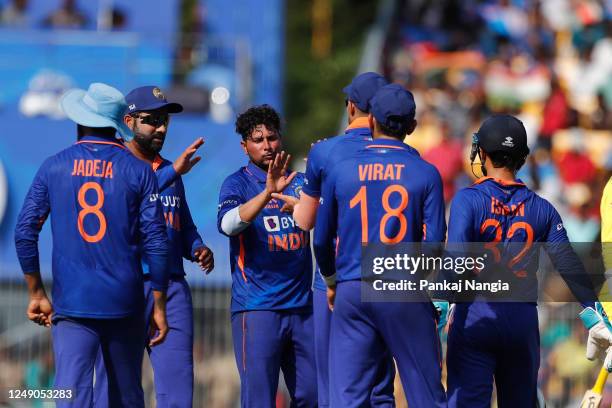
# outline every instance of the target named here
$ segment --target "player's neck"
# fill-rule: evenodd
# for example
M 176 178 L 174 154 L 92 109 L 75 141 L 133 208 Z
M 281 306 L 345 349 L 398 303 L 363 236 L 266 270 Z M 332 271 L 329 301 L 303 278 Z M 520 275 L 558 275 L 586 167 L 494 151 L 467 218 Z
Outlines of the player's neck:
M 401 141 L 401 140 L 395 137 L 376 132 L 376 133 L 373 134 L 373 138 L 374 140 L 379 139 L 393 140 L 397 141 Z
M 141 151 L 138 147 L 137 143 L 131 142 L 127 142 L 126 145 L 133 155 L 140 159 L 149 163 L 153 163 L 154 160 L 156 155 L 154 154 L 148 154 Z
M 496 168 L 491 166 L 487 166 L 487 177 L 491 177 L 503 181 L 511 182 L 515 181 L 516 177 L 515 173 L 506 168 Z

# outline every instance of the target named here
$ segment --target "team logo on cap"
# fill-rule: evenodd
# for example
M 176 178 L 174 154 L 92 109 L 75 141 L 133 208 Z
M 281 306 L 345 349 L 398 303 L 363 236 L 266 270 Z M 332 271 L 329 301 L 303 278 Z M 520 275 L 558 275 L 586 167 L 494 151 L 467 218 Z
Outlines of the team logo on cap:
M 510 147 L 510 148 L 514 147 L 513 137 L 508 136 L 502 144 L 503 146 Z
M 161 90 L 159 88 L 155 87 L 156 88 L 153 88 L 152 92 L 155 97 L 159 99 L 165 99 L 165 97 Z

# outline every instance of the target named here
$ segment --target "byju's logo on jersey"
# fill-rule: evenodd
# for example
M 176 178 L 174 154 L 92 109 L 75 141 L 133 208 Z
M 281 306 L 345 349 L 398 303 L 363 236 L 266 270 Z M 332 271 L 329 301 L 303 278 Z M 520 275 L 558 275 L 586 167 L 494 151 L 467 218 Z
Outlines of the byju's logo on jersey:
M 280 224 L 278 216 L 264 216 L 263 219 L 265 227 L 268 232 L 276 232 L 280 231 Z
M 513 148 L 514 146 L 513 138 L 509 136 L 507 137 L 506 137 L 504 142 L 502 142 L 502 145 L 508 147 Z

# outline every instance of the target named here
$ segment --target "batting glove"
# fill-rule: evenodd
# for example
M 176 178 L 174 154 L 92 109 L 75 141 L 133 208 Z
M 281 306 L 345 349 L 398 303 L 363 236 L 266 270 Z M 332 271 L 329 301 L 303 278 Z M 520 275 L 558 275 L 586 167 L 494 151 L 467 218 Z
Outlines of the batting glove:
M 605 361 L 605 365 L 609 371 L 612 371 L 612 353 L 607 353 L 612 344 L 612 327 L 604 310 L 600 303 L 596 302 L 594 307 L 586 307 L 579 315 L 584 325 L 589 331 L 586 349 L 586 357 L 590 360 L 601 359 L 606 352 Z
M 449 312 L 450 305 L 448 301 L 433 301 L 433 305 L 438 313 L 438 321 L 437 326 L 438 333 L 441 337 L 448 320 Z

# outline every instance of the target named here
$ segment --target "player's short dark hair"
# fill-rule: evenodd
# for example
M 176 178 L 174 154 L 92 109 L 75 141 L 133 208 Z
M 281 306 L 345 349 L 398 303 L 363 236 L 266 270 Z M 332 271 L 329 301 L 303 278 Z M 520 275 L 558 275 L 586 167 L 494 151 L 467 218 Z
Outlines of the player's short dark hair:
M 404 140 L 408 132 L 409 126 L 409 124 L 407 124 L 397 129 L 386 126 L 383 124 L 379 122 L 377 122 L 379 129 L 383 134 L 396 138 L 400 140 Z
M 525 163 L 526 157 L 521 157 L 514 155 L 512 155 L 507 152 L 499 151 L 491 152 L 486 154 L 495 168 L 506 168 L 514 172 L 518 171 Z
M 235 123 L 235 129 L 238 134 L 240 134 L 243 140 L 247 139 L 258 125 L 264 125 L 268 130 L 273 131 L 280 132 L 281 126 L 280 118 L 278 114 L 271 106 L 265 104 L 252 107 L 239 115 L 238 116 Z
M 77 138 L 80 139 L 85 136 L 98 136 L 107 137 L 111 138 L 115 136 L 116 132 L 116 129 L 109 127 L 97 128 L 89 127 L 77 124 Z

